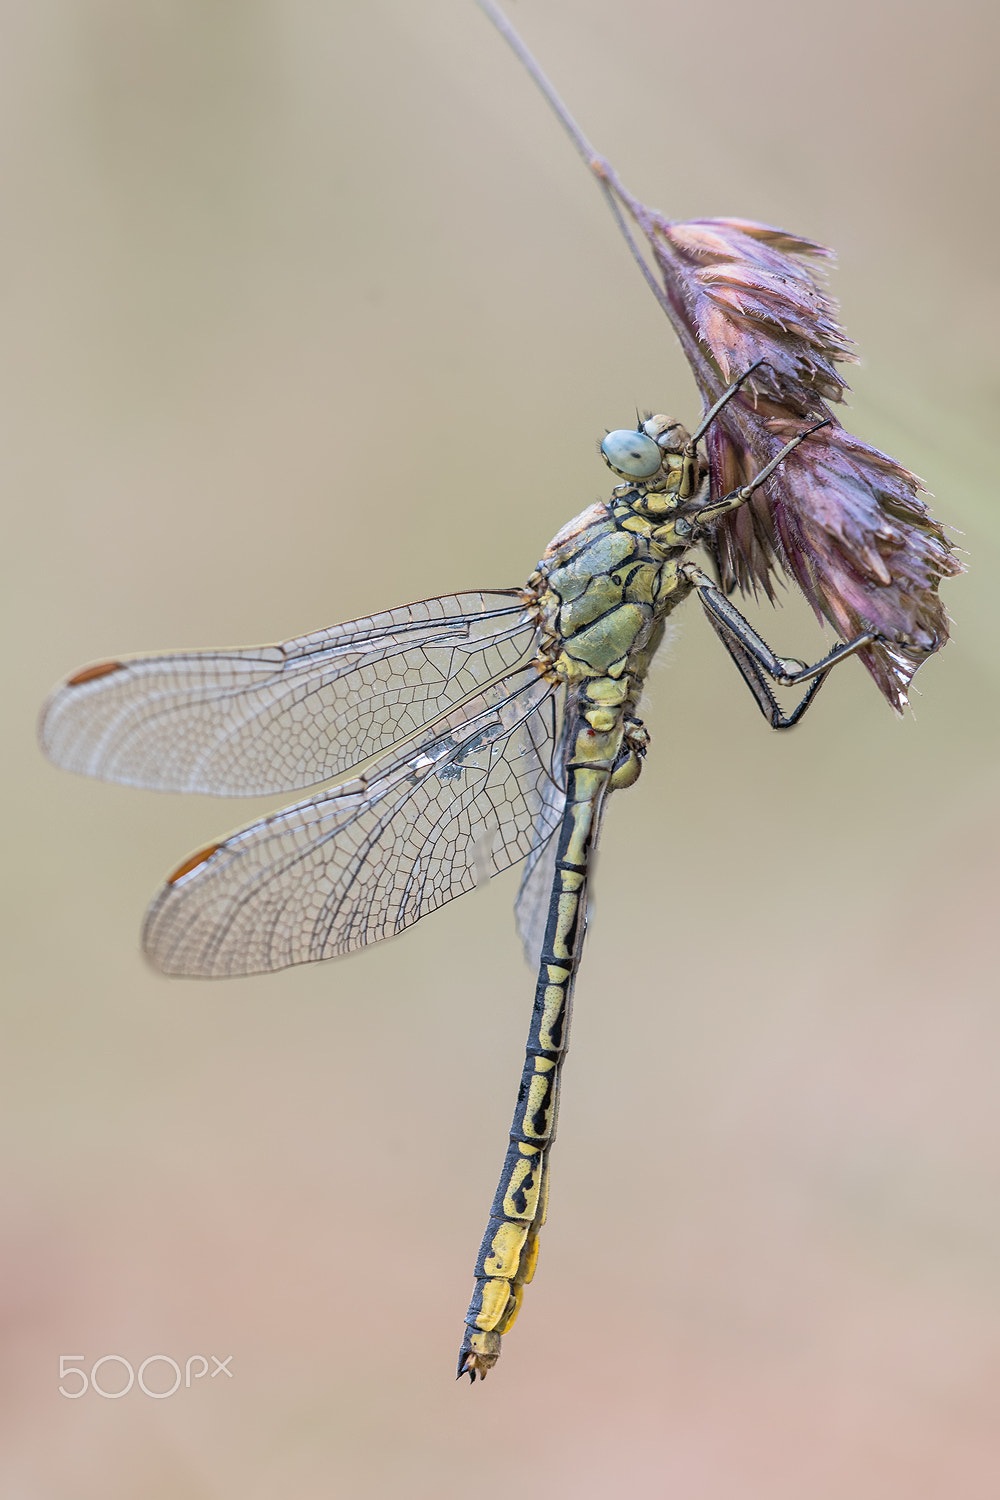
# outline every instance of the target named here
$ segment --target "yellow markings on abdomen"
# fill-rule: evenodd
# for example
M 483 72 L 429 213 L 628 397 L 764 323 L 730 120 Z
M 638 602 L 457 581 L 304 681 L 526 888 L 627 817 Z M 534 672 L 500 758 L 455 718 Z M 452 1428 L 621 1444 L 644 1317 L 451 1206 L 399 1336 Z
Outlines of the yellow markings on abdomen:
M 502 1207 L 506 1219 L 531 1222 L 537 1209 L 541 1190 L 543 1160 L 540 1147 L 518 1140 L 518 1157 L 514 1162 L 503 1194 Z
M 501 1277 L 511 1281 L 518 1270 L 522 1250 L 529 1233 L 530 1223 L 524 1222 L 505 1221 L 498 1228 L 492 1240 L 490 1253 L 484 1258 L 483 1267 L 485 1272 L 492 1277 Z

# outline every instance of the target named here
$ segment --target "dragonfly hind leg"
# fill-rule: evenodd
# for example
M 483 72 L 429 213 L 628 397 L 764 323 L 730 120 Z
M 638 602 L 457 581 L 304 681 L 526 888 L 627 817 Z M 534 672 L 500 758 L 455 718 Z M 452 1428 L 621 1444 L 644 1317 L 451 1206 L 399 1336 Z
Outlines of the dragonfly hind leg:
M 867 632 L 846 643 L 840 644 L 818 662 L 810 666 L 795 659 L 778 657 L 707 575 L 692 564 L 683 565 L 682 572 L 697 591 L 706 615 L 753 695 L 763 715 L 776 730 L 795 727 L 808 709 L 834 666 L 881 638 L 874 632 Z M 781 686 L 809 685 L 805 695 L 789 714 L 784 714 L 768 682 L 768 677 Z

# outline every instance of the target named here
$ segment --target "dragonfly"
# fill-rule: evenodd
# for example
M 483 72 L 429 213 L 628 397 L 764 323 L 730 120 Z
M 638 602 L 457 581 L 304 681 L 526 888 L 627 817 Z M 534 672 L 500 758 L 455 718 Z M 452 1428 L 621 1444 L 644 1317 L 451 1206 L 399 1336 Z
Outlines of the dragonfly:
M 868 630 L 811 664 L 776 655 L 691 555 L 719 519 L 745 505 L 825 422 L 809 420 L 748 483 L 726 495 L 715 494 L 700 440 L 758 368 L 754 364 L 732 383 L 693 432 L 659 414 L 606 434 L 600 451 L 619 484 L 560 530 L 523 587 L 434 598 L 270 646 L 127 657 L 84 667 L 54 691 L 43 712 L 40 739 L 51 760 L 63 768 L 135 787 L 242 797 L 335 783 L 192 854 L 169 877 L 144 918 L 143 947 L 151 963 L 165 974 L 204 978 L 255 974 L 341 955 L 401 932 L 418 919 L 522 860 L 526 863 L 515 906 L 520 936 L 537 969 L 534 1003 L 509 1143 L 476 1265 L 457 1372 L 475 1382 L 495 1365 L 536 1266 L 573 996 L 587 920 L 588 879 L 608 796 L 637 781 L 650 737 L 638 713 L 644 682 L 672 611 L 693 593 L 771 727 L 785 731 L 800 721 L 835 665 L 881 638 Z M 785 714 L 773 686 L 805 689 L 795 708 Z

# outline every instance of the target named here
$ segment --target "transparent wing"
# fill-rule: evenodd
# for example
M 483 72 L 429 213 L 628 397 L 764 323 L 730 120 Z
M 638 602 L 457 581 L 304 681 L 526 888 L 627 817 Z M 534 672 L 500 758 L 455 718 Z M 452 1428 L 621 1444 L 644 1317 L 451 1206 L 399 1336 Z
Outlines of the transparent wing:
M 526 962 L 536 973 L 539 967 L 556 870 L 558 819 L 557 825 L 544 843 L 532 850 L 524 870 L 515 905 L 515 919 Z
M 555 836 L 565 807 L 565 786 L 564 767 L 568 746 L 573 730 L 573 715 L 568 711 L 564 713 L 557 748 L 552 757 L 554 774 L 542 790 L 542 801 L 536 816 L 536 841 L 527 859 L 515 904 L 515 921 L 527 964 L 532 970 L 538 971 L 554 880 L 558 840 Z
M 517 591 L 494 591 L 427 600 L 272 646 L 128 658 L 83 669 L 50 696 L 39 727 L 43 748 L 58 766 L 107 780 L 155 789 L 243 796 L 299 789 L 331 778 L 416 734 L 431 720 L 516 665 L 531 648 L 536 633 Z
M 252 974 L 331 957 L 398 933 L 426 914 L 526 856 L 551 830 L 545 814 L 555 738 L 555 691 L 531 667 L 515 672 L 436 724 L 432 737 L 401 755 L 388 755 L 370 773 L 260 821 L 193 857 L 173 875 L 147 914 L 142 941 L 153 965 L 169 974 L 208 977 Z

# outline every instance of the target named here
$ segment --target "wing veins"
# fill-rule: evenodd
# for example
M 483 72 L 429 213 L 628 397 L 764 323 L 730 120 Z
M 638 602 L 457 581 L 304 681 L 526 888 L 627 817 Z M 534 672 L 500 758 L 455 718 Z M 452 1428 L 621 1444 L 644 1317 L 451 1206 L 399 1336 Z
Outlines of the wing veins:
M 287 938 L 280 935 L 283 920 L 290 911 L 293 918 L 300 886 L 282 895 L 281 885 L 298 864 L 319 859 L 333 887 L 301 936 L 306 942 L 306 959 L 319 958 L 345 912 L 350 920 L 337 935 L 336 948 L 343 952 L 362 944 L 380 897 L 387 903 L 375 929 L 391 923 L 396 931 L 421 915 L 430 882 L 444 875 L 445 881 L 435 892 L 440 906 L 463 891 L 451 891 L 447 865 L 435 871 L 432 855 L 450 821 L 456 824 L 456 837 L 467 838 L 471 831 L 470 816 L 484 795 L 498 829 L 500 825 L 499 789 L 490 786 L 490 779 L 504 759 L 513 780 L 505 801 L 521 810 L 505 846 L 510 863 L 517 863 L 519 843 L 532 832 L 522 821 L 537 793 L 530 778 L 539 771 L 552 780 L 536 729 L 532 724 L 521 742 L 528 778 L 519 777 L 517 759 L 506 759 L 511 740 L 536 713 L 553 718 L 552 690 L 545 685 L 543 696 L 522 705 L 510 725 L 503 723 L 503 710 L 534 686 L 544 687 L 528 665 L 507 674 L 513 684 L 507 694 L 455 728 L 461 738 L 414 775 L 413 763 L 422 747 L 388 765 L 376 780 L 386 782 L 377 794 L 364 797 L 342 823 L 315 838 L 310 837 L 311 817 L 275 827 L 271 837 L 282 839 L 300 833 L 309 841 L 305 847 L 289 851 L 274 864 L 254 872 L 245 883 L 237 878 L 238 890 L 204 888 L 206 906 L 192 908 L 193 917 L 186 922 L 168 908 L 165 927 L 157 924 L 171 893 L 168 886 L 148 913 L 146 928 L 147 950 L 162 967 L 175 972 L 220 972 L 219 959 L 246 909 L 272 885 L 280 898 L 266 913 L 266 945 L 262 950 L 268 969 L 297 962 L 295 924 L 290 922 Z M 415 812 L 412 832 L 432 807 L 437 807 L 433 823 L 423 832 L 412 859 L 407 851 L 407 876 L 401 890 L 363 881 L 362 872 L 382 839 L 411 798 L 448 764 L 461 766 L 465 756 L 488 747 L 480 742 L 487 731 L 492 730 L 488 744 L 489 760 L 475 783 L 468 779 L 458 795 L 442 807 L 432 797 Z M 324 860 L 323 849 L 343 838 L 376 807 L 378 799 L 386 802 L 374 823 L 339 867 Z M 319 807 L 326 800 L 330 805 L 328 816 L 336 816 L 335 802 L 345 787 L 302 802 L 232 836 L 235 840 L 256 830 L 266 835 L 267 826 L 289 817 L 298 808 L 322 818 Z M 195 939 L 199 920 L 212 924 L 194 951 L 196 968 L 184 962 L 184 948 Z M 226 869 L 246 853 L 254 853 L 252 844 L 234 851 L 216 875 L 224 881 Z M 228 909 L 222 917 L 205 915 L 213 900 Z M 426 751 L 432 751 L 437 738 L 424 725 Z M 222 963 L 231 972 L 259 972 L 258 968 L 240 969 Z M 361 797 L 366 777 L 358 777 L 362 786 L 347 795 Z M 169 931 L 175 920 L 180 922 L 171 940 Z M 461 712 L 458 704 L 451 709 L 453 716 Z M 159 947 L 166 936 L 167 948 Z

